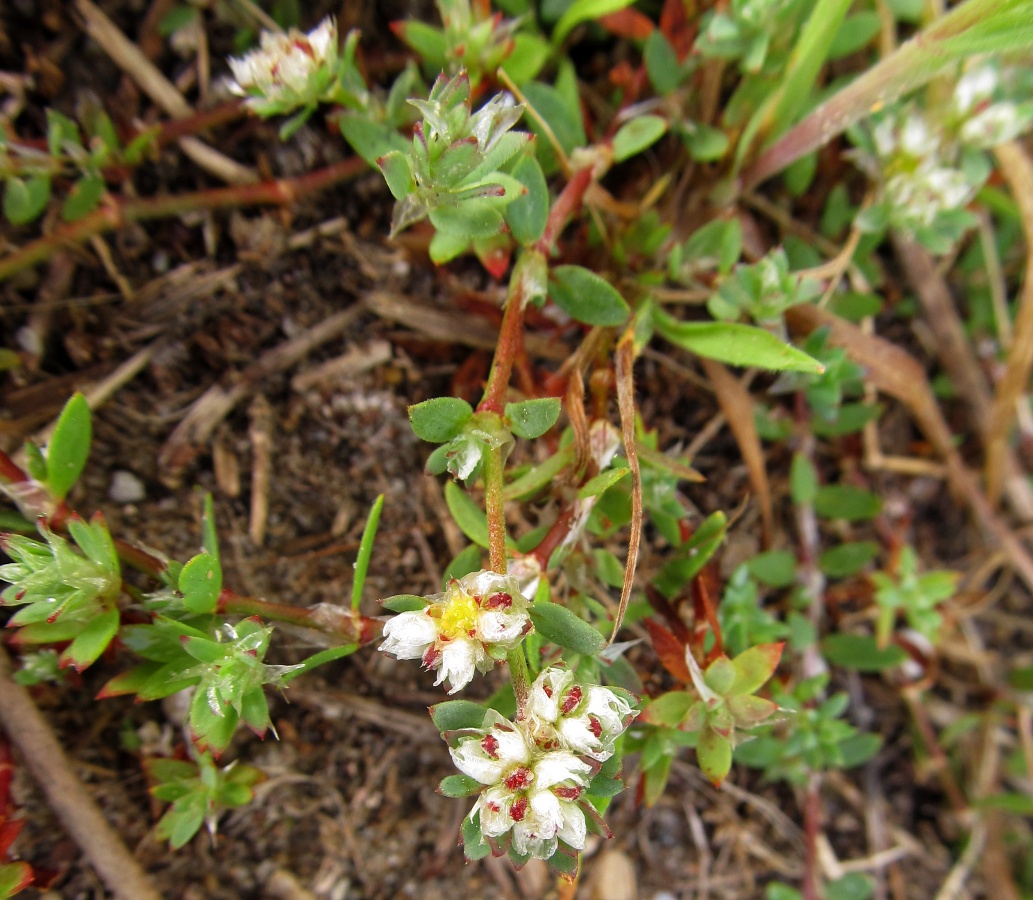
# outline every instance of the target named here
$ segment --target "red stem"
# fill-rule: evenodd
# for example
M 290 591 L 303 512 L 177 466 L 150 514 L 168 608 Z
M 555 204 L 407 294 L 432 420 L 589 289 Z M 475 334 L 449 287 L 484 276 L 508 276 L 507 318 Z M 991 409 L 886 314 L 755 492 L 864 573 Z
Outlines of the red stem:
M 17 484 L 29 481 L 28 477 L 22 469 L 4 452 L 0 450 L 0 479 L 6 483 Z
M 366 164 L 361 158 L 354 157 L 297 178 L 271 180 L 257 184 L 235 186 L 182 194 L 141 199 L 113 199 L 106 205 L 76 222 L 58 227 L 50 234 L 29 243 L 19 250 L 0 259 L 0 281 L 26 268 L 46 259 L 62 245 L 81 243 L 94 236 L 115 230 L 129 223 L 174 216 L 187 212 L 256 205 L 289 204 L 306 195 L 320 191 L 340 181 L 353 177 L 366 169 Z
M 546 568 L 552 555 L 563 542 L 567 536 L 574 521 L 574 505 L 570 504 L 561 511 L 559 515 L 540 542 L 531 552 L 544 570 Z
M 518 290 L 509 297 L 505 309 L 496 350 L 484 396 L 478 407 L 478 412 L 492 412 L 503 415 L 506 397 L 514 361 L 523 351 L 524 338 L 523 331 L 524 312 L 522 295 Z
M 573 173 L 569 181 L 551 207 L 543 235 L 534 247 L 548 258 L 554 245 L 568 222 L 580 209 L 586 192 L 592 181 L 592 168 L 582 168 Z
M 820 786 L 820 775 L 812 772 L 807 783 L 804 811 L 805 841 L 804 877 L 802 888 L 802 900 L 820 900 L 817 881 L 818 855 L 817 843 L 821 821 Z

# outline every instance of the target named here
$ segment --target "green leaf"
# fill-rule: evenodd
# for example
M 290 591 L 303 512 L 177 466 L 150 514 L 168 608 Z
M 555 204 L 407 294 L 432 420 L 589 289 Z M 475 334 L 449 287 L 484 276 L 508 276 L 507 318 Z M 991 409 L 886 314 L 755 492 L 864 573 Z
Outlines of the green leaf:
M 840 58 L 854 53 L 863 48 L 873 40 L 879 33 L 881 25 L 879 14 L 871 9 L 848 16 L 842 23 L 834 37 L 827 51 L 827 58 L 831 60 Z
M 537 34 L 526 32 L 520 32 L 513 37 L 513 47 L 512 51 L 505 61 L 505 70 L 515 84 L 522 85 L 535 77 L 546 63 L 551 53 L 551 47 L 549 43 Z
M 440 733 L 472 728 L 480 728 L 485 719 L 485 708 L 479 704 L 465 700 L 454 700 L 435 704 L 429 710 L 433 723 Z
M 737 673 L 734 682 L 727 692 L 728 696 L 753 694 L 770 679 L 779 664 L 784 646 L 784 643 L 770 643 L 755 646 L 738 655 L 731 663 Z
M 508 403 L 505 408 L 505 416 L 509 420 L 513 433 L 522 438 L 533 439 L 540 437 L 550 430 L 557 422 L 561 407 L 560 398 L 548 397 L 512 403 Z
M 485 786 L 473 778 L 462 774 L 445 776 L 438 786 L 437 792 L 445 797 L 454 798 L 461 798 L 478 793 Z
M 377 164 L 383 174 L 393 197 L 397 200 L 401 200 L 415 189 L 415 184 L 405 154 L 399 151 L 392 151 L 377 159 Z
M 485 513 L 455 482 L 450 481 L 445 484 L 445 499 L 450 512 L 458 525 L 468 539 L 479 546 L 485 548 L 489 547 L 489 536 L 487 520 Z
M 564 265 L 556 267 L 550 272 L 549 297 L 572 318 L 585 324 L 605 327 L 622 325 L 626 322 L 630 312 L 628 305 L 614 287 L 601 277 L 581 266 Z
M 739 366 L 753 366 L 774 370 L 784 370 L 817 373 L 824 371 L 822 364 L 808 355 L 763 329 L 738 323 L 712 322 L 681 322 L 658 310 L 655 319 L 658 332 L 670 342 L 700 356 Z
M 69 647 L 65 649 L 60 658 L 62 667 L 71 665 L 80 673 L 95 661 L 107 647 L 117 632 L 120 619 L 117 607 L 111 607 L 98 614 L 79 631 Z
M 824 518 L 851 521 L 859 521 L 874 518 L 881 511 L 882 501 L 875 493 L 848 484 L 834 484 L 820 487 L 814 496 L 814 504 L 817 514 Z
M 552 34 L 552 40 L 555 45 L 561 44 L 573 28 L 584 22 L 591 21 L 623 9 L 631 4 L 634 0 L 574 0 L 557 22 Z
M 462 202 L 455 206 L 441 206 L 430 210 L 429 217 L 434 226 L 442 231 L 472 239 L 490 237 L 498 234 L 503 230 L 504 222 L 502 213 L 486 198 L 473 198 Z
M 402 594 L 389 597 L 380 601 L 384 608 L 396 613 L 420 610 L 425 609 L 429 604 L 427 599 L 421 596 L 409 594 Z
M 844 768 L 851 768 L 862 764 L 876 755 L 882 746 L 882 740 L 880 736 L 875 734 L 858 734 L 843 740 L 839 744 L 839 754 Z
M 813 464 L 804 454 L 798 452 L 793 455 L 790 471 L 790 494 L 795 505 L 803 505 L 813 503 L 820 486 L 818 480 L 817 472 Z
M 880 549 L 877 543 L 870 541 L 848 542 L 820 553 L 818 561 L 819 568 L 828 578 L 845 578 L 858 573 L 877 557 Z
M 202 544 L 204 551 L 216 561 L 220 562 L 213 498 L 211 492 L 206 492 L 204 496 L 202 523 Z
M 26 468 L 29 475 L 38 481 L 46 483 L 48 478 L 47 469 L 46 458 L 41 450 L 32 441 L 26 440 L 24 446 L 24 450 L 26 458 Z
M 3 202 L 4 215 L 12 225 L 22 225 L 34 220 L 42 213 L 50 198 L 51 187 L 49 177 L 37 174 L 27 179 L 12 177 L 7 180 Z
M 0 897 L 5 898 L 13 896 L 31 884 L 34 878 L 33 871 L 30 865 L 24 862 L 12 862 L 0 866 Z
M 355 152 L 371 166 L 376 167 L 378 159 L 393 151 L 398 151 L 404 154 L 410 150 L 410 142 L 404 138 L 389 124 L 375 120 L 365 113 L 347 111 L 338 116 L 338 123 L 342 136 Z
M 491 848 L 481 832 L 478 815 L 473 818 L 464 817 L 461 828 L 461 837 L 464 855 L 469 861 L 476 861 L 484 858 L 491 853 Z
M 531 620 L 537 632 L 544 638 L 562 647 L 583 655 L 594 656 L 602 650 L 606 642 L 598 631 L 567 608 L 555 603 L 547 602 L 533 605 L 529 610 Z
M 796 579 L 797 560 L 794 554 L 783 550 L 774 550 L 759 554 L 751 559 L 747 564 L 750 574 L 758 581 L 770 587 L 783 588 L 792 585 Z
M 46 112 L 48 149 L 51 156 L 56 158 L 62 155 L 65 150 L 65 146 L 82 147 L 78 126 L 71 119 L 54 109 L 48 108 Z
M 445 33 L 441 30 L 419 21 L 410 19 L 399 22 L 392 29 L 399 38 L 411 49 L 419 55 L 429 68 L 436 70 L 440 70 L 446 67 L 448 61 L 447 54 L 447 41 Z
M 99 203 L 106 188 L 105 179 L 98 173 L 87 173 L 77 180 L 66 198 L 62 207 L 62 219 L 67 222 L 77 221 L 95 209 Z
M 683 142 L 691 157 L 699 162 L 708 162 L 720 159 L 726 154 L 729 146 L 729 138 L 722 130 L 702 123 L 689 123 L 683 132 Z
M 668 120 L 656 115 L 642 115 L 628 121 L 618 130 L 613 139 L 613 150 L 615 162 L 621 162 L 643 151 L 660 139 L 666 132 L 668 128 Z
M 1033 799 L 1025 794 L 1013 793 L 998 793 L 985 796 L 974 801 L 973 805 L 978 809 L 991 809 L 1000 810 L 1014 815 L 1033 816 Z
M 686 717 L 690 708 L 698 701 L 695 696 L 685 691 L 671 691 L 661 695 L 648 703 L 642 710 L 639 719 L 644 722 L 655 725 L 671 728 L 677 728 Z
M 283 675 L 283 682 L 287 683 L 319 666 L 351 655 L 359 649 L 359 644 L 348 644 L 325 649 L 307 658 L 300 664 Z
M 189 611 L 196 614 L 210 614 L 215 611 L 222 586 L 222 574 L 219 562 L 207 553 L 201 553 L 192 558 L 183 568 L 178 579 L 178 589 L 183 595 L 184 604 Z
M 732 753 L 732 745 L 727 739 L 708 727 L 703 730 L 696 747 L 697 760 L 703 773 L 716 787 L 726 778 L 731 767 Z
M 907 654 L 901 647 L 891 644 L 881 649 L 873 636 L 840 633 L 828 635 L 821 643 L 822 651 L 829 661 L 837 665 L 863 672 L 879 672 L 901 664 L 907 659 Z
M 355 564 L 352 591 L 352 609 L 357 611 L 360 603 L 363 588 L 370 560 L 384 502 L 384 495 L 380 494 L 375 501 L 367 518 Z
M 654 29 L 646 40 L 643 49 L 643 58 L 648 76 L 659 95 L 667 95 L 677 89 L 684 76 L 684 72 L 679 64 L 676 52 L 660 29 Z
M 456 436 L 473 414 L 473 410 L 469 403 L 459 398 L 445 397 L 438 397 L 410 406 L 408 410 L 410 420 L 414 433 L 423 440 L 433 443 L 443 443 Z
M 548 187 L 540 165 L 534 156 L 527 155 L 520 158 L 514 167 L 511 174 L 526 190 L 525 194 L 517 198 L 506 208 L 505 217 L 513 237 L 518 243 L 526 246 L 532 244 L 541 238 L 546 226 L 549 212 L 550 202 Z
M 80 393 L 75 393 L 66 404 L 56 424 L 47 449 L 47 466 L 48 484 L 53 495 L 62 500 L 80 476 L 89 454 L 92 432 L 91 413 L 85 397 Z
M 577 495 L 578 499 L 584 499 L 594 496 L 598 496 L 623 479 L 630 471 L 629 467 L 623 466 L 605 470 L 592 478 L 580 488 Z
M 481 547 L 476 544 L 471 544 L 458 553 L 451 561 L 444 572 L 443 579 L 445 586 L 453 578 L 460 578 L 482 568 L 482 558 Z

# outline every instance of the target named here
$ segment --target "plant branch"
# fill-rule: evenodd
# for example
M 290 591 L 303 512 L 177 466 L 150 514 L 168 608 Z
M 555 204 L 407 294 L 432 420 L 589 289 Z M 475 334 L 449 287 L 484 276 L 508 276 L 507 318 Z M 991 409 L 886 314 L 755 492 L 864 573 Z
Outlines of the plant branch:
M 581 208 L 586 193 L 593 181 L 593 174 L 590 166 L 575 171 L 566 185 L 551 207 L 543 235 L 535 245 L 536 249 L 548 258 L 555 244 L 566 225 Z
M 170 217 L 200 210 L 211 210 L 254 205 L 285 205 L 351 178 L 365 170 L 366 164 L 361 158 L 353 157 L 299 177 L 174 195 L 141 199 L 116 199 L 78 221 L 61 226 L 48 235 L 32 242 L 0 259 L 0 282 L 22 270 L 45 260 L 64 245 L 82 243 L 94 236 L 114 231 L 131 223 Z
M 508 297 L 504 313 L 495 353 L 484 396 L 478 407 L 478 412 L 494 412 L 501 416 L 504 412 L 506 397 L 515 358 L 523 351 L 524 341 L 523 329 L 524 307 L 522 294 L 518 289 Z
M 504 468 L 503 456 L 505 447 L 490 447 L 484 457 L 483 474 L 489 545 L 489 563 L 492 570 L 505 575 L 507 571 L 506 548 L 506 527 L 503 496 Z
M 78 844 L 89 862 L 114 896 L 123 900 L 160 900 L 161 896 L 134 855 L 130 853 L 74 773 L 65 754 L 26 690 L 12 680 L 10 659 L 4 650 L 0 648 L 0 722 L 11 741 L 19 749 L 27 769 L 31 772 L 63 826 Z

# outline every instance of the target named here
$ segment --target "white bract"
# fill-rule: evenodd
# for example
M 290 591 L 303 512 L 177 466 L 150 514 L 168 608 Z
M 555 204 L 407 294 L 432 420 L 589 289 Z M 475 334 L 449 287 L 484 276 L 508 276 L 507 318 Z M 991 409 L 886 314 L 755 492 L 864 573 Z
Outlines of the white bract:
M 285 113 L 297 107 L 314 106 L 336 74 L 338 59 L 338 34 L 335 19 L 327 17 L 307 35 L 293 28 L 288 33 L 262 32 L 259 49 L 251 51 L 242 58 L 230 58 L 229 62 L 235 81 L 229 85 L 234 93 L 247 98 L 247 105 L 256 112 L 265 115 Z
M 489 571 L 480 571 L 450 582 L 444 594 L 423 609 L 397 614 L 384 628 L 384 642 L 379 649 L 403 659 L 421 659 L 426 667 L 438 671 L 436 685 L 448 681 L 451 687 L 449 693 L 455 693 L 471 681 L 476 671 L 487 672 L 512 649 L 518 645 L 529 626 L 528 603 L 514 577 Z
M 623 732 L 635 714 L 629 703 L 610 689 L 594 684 L 582 685 L 577 682 L 572 671 L 557 666 L 543 670 L 532 686 L 528 706 L 528 719 L 529 727 L 539 746 L 556 746 L 601 762 L 613 755 L 615 741 Z

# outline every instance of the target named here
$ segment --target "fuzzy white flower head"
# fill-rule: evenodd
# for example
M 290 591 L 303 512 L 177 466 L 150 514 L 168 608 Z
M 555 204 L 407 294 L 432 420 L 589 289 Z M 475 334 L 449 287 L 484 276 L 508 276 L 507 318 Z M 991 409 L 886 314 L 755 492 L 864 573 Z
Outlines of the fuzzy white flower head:
M 899 133 L 900 148 L 902 152 L 917 159 L 922 159 L 935 155 L 940 147 L 940 136 L 917 111 L 912 110 L 903 123 Z
M 425 666 L 438 672 L 436 685 L 448 681 L 451 687 L 449 693 L 455 693 L 471 681 L 476 671 L 487 672 L 511 649 L 518 645 L 529 626 L 528 603 L 514 577 L 489 571 L 480 571 L 451 581 L 446 592 L 423 609 L 397 614 L 384 628 L 384 641 L 379 648 L 402 659 L 422 659 Z
M 564 668 L 551 667 L 542 671 L 532 686 L 528 706 L 529 727 L 538 746 L 556 746 L 601 762 L 614 754 L 614 741 L 624 732 L 634 715 L 634 710 L 628 702 L 610 689 L 597 685 L 577 683 L 573 672 Z
M 481 793 L 470 814 L 472 818 L 479 810 L 481 832 L 493 842 L 511 832 L 513 848 L 521 855 L 548 859 L 556 852 L 559 839 L 577 851 L 583 849 L 587 830 L 585 816 L 577 801 L 590 779 L 592 767 L 569 752 L 560 750 L 542 753 L 534 749 L 527 761 L 522 761 L 511 736 L 523 734 L 520 727 L 498 717 L 482 737 L 472 736 L 451 753 L 460 771 L 484 783 L 489 776 L 497 779 Z M 511 741 L 508 755 L 500 739 L 505 734 Z M 533 746 L 527 740 L 525 747 Z
M 229 86 L 234 93 L 248 98 L 247 105 L 260 114 L 269 115 L 287 112 L 299 106 L 311 106 L 318 102 L 323 91 L 336 74 L 338 59 L 338 39 L 336 21 L 329 17 L 307 35 L 293 28 L 288 33 L 262 32 L 259 49 L 251 51 L 242 58 L 229 58 L 229 64 L 235 80 Z

